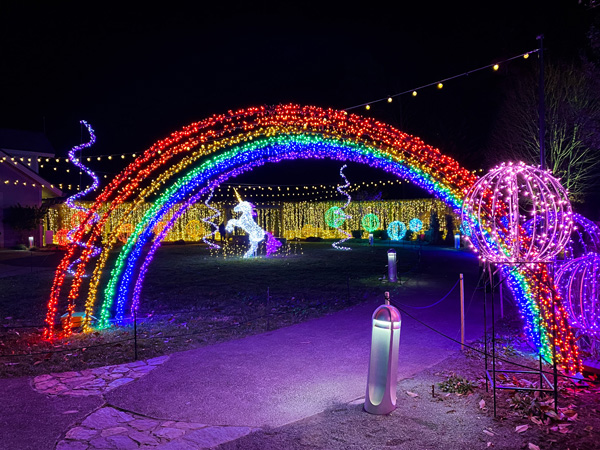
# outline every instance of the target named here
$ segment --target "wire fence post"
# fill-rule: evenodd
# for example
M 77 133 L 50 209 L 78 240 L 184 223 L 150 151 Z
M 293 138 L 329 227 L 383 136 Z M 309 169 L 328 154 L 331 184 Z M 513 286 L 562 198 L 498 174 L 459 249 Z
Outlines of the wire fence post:
M 134 326 L 134 360 L 137 361 L 138 359 L 138 355 L 137 336 L 137 318 L 136 309 L 133 310 Z
M 460 300 L 461 322 L 461 351 L 464 351 L 465 335 L 465 330 L 464 307 L 464 277 L 462 273 L 460 273 Z

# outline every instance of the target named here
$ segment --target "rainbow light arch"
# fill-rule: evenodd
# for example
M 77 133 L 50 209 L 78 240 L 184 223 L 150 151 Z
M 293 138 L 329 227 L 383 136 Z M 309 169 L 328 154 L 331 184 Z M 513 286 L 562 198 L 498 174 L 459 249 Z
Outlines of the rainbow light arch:
M 133 310 L 138 308 L 144 276 L 156 250 L 179 216 L 216 186 L 228 179 L 261 165 L 285 160 L 329 158 L 366 164 L 409 179 L 459 212 L 466 192 L 478 178 L 449 157 L 415 137 L 402 132 L 385 123 L 338 110 L 289 104 L 285 105 L 254 107 L 213 116 L 188 126 L 153 145 L 115 177 L 97 197 L 74 235 L 75 241 L 86 242 L 85 246 L 70 245 L 56 271 L 48 302 L 44 337 L 48 339 L 71 335 L 73 326 L 72 317 L 77 303 L 85 303 L 84 331 L 91 330 L 90 318 L 100 302 L 100 327 L 109 326 L 113 309 L 117 320 L 124 317 L 127 303 Z M 560 298 L 552 290 L 544 289 L 542 281 L 547 282 L 550 275 L 541 268 L 505 269 L 509 285 L 518 302 L 528 336 L 545 357 L 551 357 L 552 326 L 548 318 L 554 310 L 556 317 L 556 342 L 559 350 L 557 359 L 563 369 L 573 373 L 580 370 L 578 351 Z M 100 286 L 101 275 L 106 268 L 109 253 L 114 249 L 121 226 L 117 226 L 105 241 L 100 243 L 102 232 L 112 212 L 121 204 L 128 201 L 129 206 L 120 221 L 123 226 L 130 221 L 134 210 L 149 199 L 154 203 L 136 226 L 121 250 L 106 286 Z M 55 333 L 54 326 L 59 309 L 66 310 L 68 318 L 60 334 Z M 94 268 L 86 293 L 82 291 L 82 281 L 87 265 L 94 263 Z M 72 261 L 82 259 L 74 276 L 67 281 L 66 270 Z M 92 261 L 92 249 L 94 244 L 102 248 L 100 255 Z M 144 256 L 142 250 L 149 242 L 150 249 Z

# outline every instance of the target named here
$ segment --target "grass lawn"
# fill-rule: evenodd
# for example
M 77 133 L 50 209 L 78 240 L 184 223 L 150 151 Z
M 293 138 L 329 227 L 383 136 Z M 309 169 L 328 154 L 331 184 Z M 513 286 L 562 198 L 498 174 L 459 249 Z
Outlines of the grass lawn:
M 378 242 L 373 247 L 364 241 L 351 243 L 352 251 L 339 251 L 332 248 L 330 242 L 302 242 L 298 253 L 285 257 L 246 259 L 235 257 L 213 257 L 203 244 L 164 245 L 158 250 L 146 276 L 137 323 L 137 356 L 141 359 L 222 341 L 285 326 L 336 311 L 376 296 L 383 298 L 383 292 L 401 289 L 399 285 L 392 286 L 381 280 L 387 273 L 387 254 L 389 242 Z M 134 360 L 133 324 L 87 334 L 77 334 L 63 341 L 45 342 L 40 339 L 53 272 L 49 270 L 0 279 L 0 354 L 5 355 L 31 353 L 31 356 L 3 357 L 0 361 L 0 376 L 5 377 L 74 370 Z M 396 247 L 399 273 L 411 276 L 418 272 L 427 277 L 428 264 L 422 262 L 419 245 L 401 244 Z M 55 264 L 61 259 L 58 253 L 51 261 Z M 83 298 L 78 304 L 77 310 L 83 310 Z
M 160 248 L 146 277 L 137 324 L 138 358 L 143 359 L 263 332 L 334 312 L 373 298 L 383 298 L 384 291 L 390 291 L 393 299 L 416 301 L 430 290 L 437 292 L 452 285 L 459 271 L 473 283 L 478 277 L 478 265 L 475 257 L 468 252 L 442 248 L 401 245 L 396 248 L 401 283 L 392 285 L 382 280 L 386 272 L 388 242 L 378 242 L 372 248 L 365 243 L 353 243 L 351 252 L 334 251 L 329 242 L 303 243 L 302 252 L 292 256 L 246 260 L 239 258 L 214 258 L 203 245 L 165 245 Z M 463 448 L 472 444 L 477 448 L 597 448 L 597 432 L 600 422 L 597 408 L 600 389 L 594 383 L 574 388 L 565 378 L 559 381 L 559 408 L 555 414 L 551 396 L 508 390 L 498 391 L 498 419 L 493 419 L 491 390 L 486 393 L 481 355 L 466 349 L 398 384 L 398 409 L 388 416 L 372 416 L 364 413 L 358 404 L 339 405 L 314 416 L 274 430 L 257 432 L 221 447 L 228 449 L 296 448 L 298 442 L 317 448 L 380 448 L 399 445 L 407 438 L 420 448 Z M 120 326 L 55 342 L 42 342 L 39 335 L 54 271 L 48 270 L 0 279 L 0 354 L 5 355 L 29 353 L 29 356 L 4 356 L 0 358 L 0 378 L 76 370 L 133 361 L 134 357 L 133 325 Z M 517 313 L 498 324 L 500 355 L 525 365 L 535 364 L 521 333 L 522 325 Z M 25 258 L 17 264 L 57 265 L 61 254 Z M 455 379 L 468 391 L 454 390 Z M 473 346 L 483 349 L 483 341 L 476 341 Z M 528 380 L 514 380 L 515 386 Z M 381 419 L 387 422 L 381 430 Z

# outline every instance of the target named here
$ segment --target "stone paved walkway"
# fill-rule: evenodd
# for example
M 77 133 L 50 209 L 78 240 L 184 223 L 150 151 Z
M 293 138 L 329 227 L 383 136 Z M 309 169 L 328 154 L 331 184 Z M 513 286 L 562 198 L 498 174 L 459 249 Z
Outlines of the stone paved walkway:
M 153 418 L 114 408 L 105 402 L 104 406 L 91 413 L 79 424 L 67 431 L 63 439 L 58 442 L 55 450 L 81 450 L 114 449 L 132 450 L 143 449 L 192 450 L 209 448 L 246 435 L 258 429 L 249 427 L 215 426 L 199 423 L 169 420 Z M 168 355 L 143 361 L 102 367 L 75 372 L 53 373 L 34 377 L 32 385 L 37 392 L 51 396 L 69 396 L 76 397 L 96 395 L 100 396 L 116 388 L 134 381 L 155 369 L 168 360 Z
M 246 435 L 255 430 L 249 427 L 228 427 L 210 426 L 205 424 L 153 419 L 143 416 L 118 410 L 106 405 L 88 416 L 80 425 L 69 430 L 64 439 L 59 442 L 56 449 L 61 450 L 121 449 L 126 450 L 149 449 L 182 450 L 193 450 L 209 448 Z
M 143 376 L 165 362 L 169 357 L 163 356 L 143 361 L 138 361 L 131 363 L 88 369 L 78 372 L 52 373 L 35 377 L 33 381 L 34 390 L 44 394 L 55 395 L 84 396 L 91 395 L 100 395 Z

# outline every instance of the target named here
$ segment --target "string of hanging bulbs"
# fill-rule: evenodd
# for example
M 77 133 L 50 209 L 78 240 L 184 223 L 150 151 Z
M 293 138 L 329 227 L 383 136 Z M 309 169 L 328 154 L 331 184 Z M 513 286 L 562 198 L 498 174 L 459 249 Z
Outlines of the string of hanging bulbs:
M 491 69 L 495 72 L 499 70 L 500 65 L 518 59 L 528 59 L 530 55 L 539 52 L 539 49 L 536 49 L 507 58 L 498 62 L 479 67 L 468 71 L 433 82 L 384 97 L 345 108 L 346 111 L 364 107 L 366 110 L 370 110 L 372 105 L 383 102 L 392 103 L 394 98 L 406 95 L 417 96 L 419 91 L 427 88 L 434 87 L 438 89 L 442 89 L 445 83 L 452 80 L 463 77 L 485 70 Z

